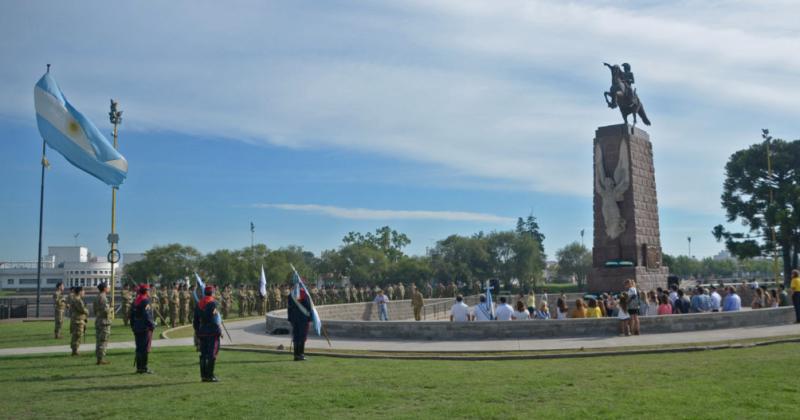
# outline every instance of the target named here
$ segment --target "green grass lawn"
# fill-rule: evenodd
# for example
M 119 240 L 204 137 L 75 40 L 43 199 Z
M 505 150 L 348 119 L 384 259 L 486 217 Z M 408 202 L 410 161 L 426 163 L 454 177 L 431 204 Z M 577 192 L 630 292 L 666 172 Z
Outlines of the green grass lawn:
M 70 345 L 69 320 L 65 320 L 62 330 L 62 338 L 57 340 L 53 338 L 54 328 L 54 321 L 8 322 L 0 322 L 0 348 L 27 347 L 58 345 Z M 110 341 L 115 342 L 133 341 L 133 335 L 129 327 L 124 326 L 121 319 L 115 319 L 112 326 Z M 92 318 L 87 325 L 85 343 L 95 343 L 94 321 Z M 158 327 L 154 333 L 154 339 L 160 336 L 162 328 Z
M 216 371 L 222 382 L 216 384 L 200 383 L 196 353 L 190 348 L 155 348 L 150 360 L 154 375 L 134 375 L 131 350 L 110 351 L 111 366 L 96 366 L 92 357 L 73 358 L 65 355 L 37 355 L 0 358 L 0 382 L 4 391 L 1 418 L 120 418 L 160 416 L 171 418 L 348 418 L 404 418 L 408 419 L 449 418 L 653 418 L 672 417 L 695 418 L 795 418 L 800 398 L 797 379 L 800 375 L 799 344 L 783 344 L 774 346 L 708 352 L 581 359 L 463 362 L 344 359 L 314 357 L 303 363 L 292 362 L 288 356 L 222 350 Z

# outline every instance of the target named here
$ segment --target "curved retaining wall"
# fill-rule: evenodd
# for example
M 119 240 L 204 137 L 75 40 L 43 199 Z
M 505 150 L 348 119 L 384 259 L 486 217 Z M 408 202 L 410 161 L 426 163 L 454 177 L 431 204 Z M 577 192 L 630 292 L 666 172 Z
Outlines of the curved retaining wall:
M 594 336 L 612 336 L 619 333 L 619 322 L 616 318 L 512 321 L 504 322 L 481 322 L 453 323 L 445 321 L 391 321 L 387 322 L 367 321 L 329 320 L 322 314 L 323 307 L 319 307 L 318 310 L 330 337 L 385 340 L 471 340 L 494 339 L 561 338 Z M 747 311 L 640 317 L 642 334 L 649 334 L 707 330 L 754 326 L 790 324 L 794 322 L 794 310 L 791 306 Z M 286 318 L 286 310 L 278 310 L 266 315 L 266 331 L 272 333 L 279 329 L 290 331 L 291 327 Z
M 322 320 L 365 321 L 378 321 L 378 312 L 375 304 L 371 302 L 366 302 L 362 303 L 340 304 L 315 306 Z M 413 320 L 413 309 L 410 300 L 397 300 L 387 302 L 387 311 L 390 320 Z M 438 303 L 452 301 L 452 298 L 441 298 L 437 299 L 425 299 L 426 306 Z M 272 312 L 280 317 L 286 318 L 286 309 Z

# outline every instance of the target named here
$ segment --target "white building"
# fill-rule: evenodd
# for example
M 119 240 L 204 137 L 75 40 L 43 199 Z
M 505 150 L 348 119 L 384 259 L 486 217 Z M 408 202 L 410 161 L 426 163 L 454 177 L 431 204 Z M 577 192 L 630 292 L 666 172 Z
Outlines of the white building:
M 54 289 L 59 282 L 63 282 L 66 288 L 74 286 L 96 286 L 102 282 L 110 283 L 111 265 L 105 258 L 95 257 L 84 246 L 55 246 L 48 248 L 48 255 L 42 258 L 41 275 L 41 289 Z M 0 290 L 35 290 L 37 286 L 37 261 L 5 262 L 0 261 Z M 119 275 L 121 271 L 118 264 L 115 268 L 115 282 L 118 287 L 121 283 Z

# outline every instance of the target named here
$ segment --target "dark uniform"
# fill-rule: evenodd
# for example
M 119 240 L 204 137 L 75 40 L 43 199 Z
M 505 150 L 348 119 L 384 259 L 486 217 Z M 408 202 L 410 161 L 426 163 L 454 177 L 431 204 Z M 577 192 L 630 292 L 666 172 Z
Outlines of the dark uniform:
M 220 346 L 221 328 L 219 315 L 217 309 L 218 303 L 213 296 L 213 286 L 208 285 L 204 290 L 205 297 L 197 303 L 194 313 L 193 324 L 195 334 L 199 341 L 200 361 L 200 366 L 201 378 L 203 382 L 219 382 L 214 373 L 215 363 Z
M 296 301 L 291 292 L 287 299 L 287 307 L 288 319 L 292 326 L 292 334 L 294 349 L 294 360 L 297 361 L 305 360 L 304 351 L 305 343 L 308 334 L 309 324 L 312 319 L 310 302 L 302 288 L 299 297 Z
M 149 287 L 146 285 L 140 285 L 137 297 L 131 309 L 130 317 L 132 329 L 135 337 L 136 351 L 136 361 L 137 373 L 153 373 L 147 367 L 153 332 L 155 325 L 151 304 L 148 294 Z

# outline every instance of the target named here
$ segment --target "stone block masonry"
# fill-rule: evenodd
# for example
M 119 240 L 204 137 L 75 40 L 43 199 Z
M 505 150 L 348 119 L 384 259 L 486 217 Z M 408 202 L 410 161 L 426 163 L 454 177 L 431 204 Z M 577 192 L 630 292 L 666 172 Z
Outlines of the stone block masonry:
M 628 278 L 635 279 L 642 290 L 650 290 L 660 287 L 666 287 L 668 268 L 662 266 L 662 251 L 660 241 L 660 230 L 652 148 L 648 133 L 638 128 L 632 128 L 624 124 L 599 127 L 595 134 L 594 145 L 600 148 L 604 165 L 599 170 L 605 172 L 605 176 L 612 177 L 620 159 L 621 143 L 627 141 L 629 187 L 625 191 L 621 201 L 617 203 L 621 216 L 626 222 L 625 229 L 620 236 L 611 239 L 608 235 L 602 211 L 603 201 L 596 188 L 594 196 L 594 227 L 593 266 L 588 279 L 589 292 L 621 291 L 624 280 Z M 633 266 L 610 267 L 605 263 L 619 261 L 630 262 Z M 595 178 L 598 169 L 594 168 Z

